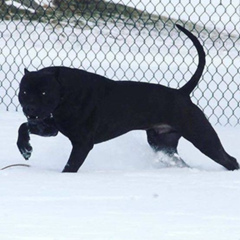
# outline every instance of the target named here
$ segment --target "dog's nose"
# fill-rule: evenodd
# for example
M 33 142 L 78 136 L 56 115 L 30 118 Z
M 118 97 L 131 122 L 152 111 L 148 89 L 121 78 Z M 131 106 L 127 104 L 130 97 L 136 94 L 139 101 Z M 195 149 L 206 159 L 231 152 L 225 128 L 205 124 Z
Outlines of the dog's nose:
M 26 107 L 25 105 L 24 112 L 27 113 L 29 115 L 34 115 L 36 111 L 36 107 L 33 105 L 27 105 Z

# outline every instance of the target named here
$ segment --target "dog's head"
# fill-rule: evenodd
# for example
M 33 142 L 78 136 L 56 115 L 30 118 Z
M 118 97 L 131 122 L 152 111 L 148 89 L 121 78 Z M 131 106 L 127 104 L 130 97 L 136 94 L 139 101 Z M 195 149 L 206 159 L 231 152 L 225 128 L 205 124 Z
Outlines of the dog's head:
M 57 73 L 51 70 L 42 70 L 34 72 L 30 72 L 25 69 L 25 74 L 22 79 L 20 84 L 19 97 L 19 101 L 23 109 L 23 111 L 27 118 L 31 121 L 40 120 L 48 118 L 52 116 L 53 112 L 59 104 L 60 100 L 60 85 L 57 79 Z

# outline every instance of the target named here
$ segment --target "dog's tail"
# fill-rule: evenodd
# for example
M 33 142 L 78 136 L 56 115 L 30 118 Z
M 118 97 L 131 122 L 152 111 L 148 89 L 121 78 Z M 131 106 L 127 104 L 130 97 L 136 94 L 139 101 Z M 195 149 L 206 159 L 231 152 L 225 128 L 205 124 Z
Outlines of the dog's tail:
M 186 95 L 190 95 L 190 94 L 197 85 L 200 78 L 203 72 L 205 65 L 206 62 L 205 57 L 205 53 L 203 48 L 198 39 L 191 33 L 180 25 L 176 24 L 176 26 L 190 38 L 197 50 L 198 54 L 198 65 L 197 69 L 194 74 L 191 78 L 184 86 L 179 89 L 182 93 Z

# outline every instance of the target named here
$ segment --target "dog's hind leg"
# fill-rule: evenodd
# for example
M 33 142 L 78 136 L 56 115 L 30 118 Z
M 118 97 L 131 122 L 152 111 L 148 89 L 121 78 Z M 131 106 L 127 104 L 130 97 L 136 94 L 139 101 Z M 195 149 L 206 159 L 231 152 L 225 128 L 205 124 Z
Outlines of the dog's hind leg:
M 178 142 L 181 136 L 178 132 L 170 128 L 158 127 L 159 128 L 155 128 L 147 130 L 147 139 L 149 144 L 158 155 L 158 157 L 157 162 L 160 163 L 165 166 L 173 166 L 188 167 L 188 165 L 182 160 L 178 154 L 177 149 Z
M 204 154 L 219 164 L 225 167 L 226 169 L 231 170 L 239 169 L 239 165 L 235 158 L 226 153 L 215 131 L 201 110 L 197 106 L 194 105 L 186 111 L 184 113 L 185 121 L 182 121 L 179 131 L 183 137 L 189 141 Z

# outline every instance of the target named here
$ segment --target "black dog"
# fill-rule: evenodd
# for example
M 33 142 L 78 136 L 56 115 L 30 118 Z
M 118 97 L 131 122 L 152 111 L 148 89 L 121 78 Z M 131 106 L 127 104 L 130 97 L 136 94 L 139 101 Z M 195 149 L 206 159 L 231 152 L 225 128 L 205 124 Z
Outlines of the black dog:
M 25 70 L 25 74 L 20 84 L 19 100 L 23 108 L 23 112 L 27 116 L 28 122 L 21 125 L 19 129 L 19 135 L 17 143 L 19 149 L 25 159 L 30 157 L 32 150 L 29 134 L 36 134 L 42 136 L 55 136 L 59 131 L 70 139 L 73 147 L 70 157 L 63 172 L 77 172 L 94 145 L 108 140 L 137 129 L 146 130 L 149 144 L 157 151 L 163 151 L 170 156 L 177 153 L 177 145 L 181 135 L 195 145 L 199 150 L 218 163 L 230 170 L 238 169 L 239 165 L 236 160 L 225 152 L 216 133 L 200 109 L 191 102 L 189 95 L 197 84 L 205 66 L 205 53 L 197 38 L 181 26 L 178 26 L 192 41 L 197 49 L 199 56 L 199 62 L 197 70 L 188 83 L 178 90 L 155 84 L 143 83 L 128 81 L 113 81 L 101 76 L 81 70 L 62 67 L 50 67 L 34 72 Z

